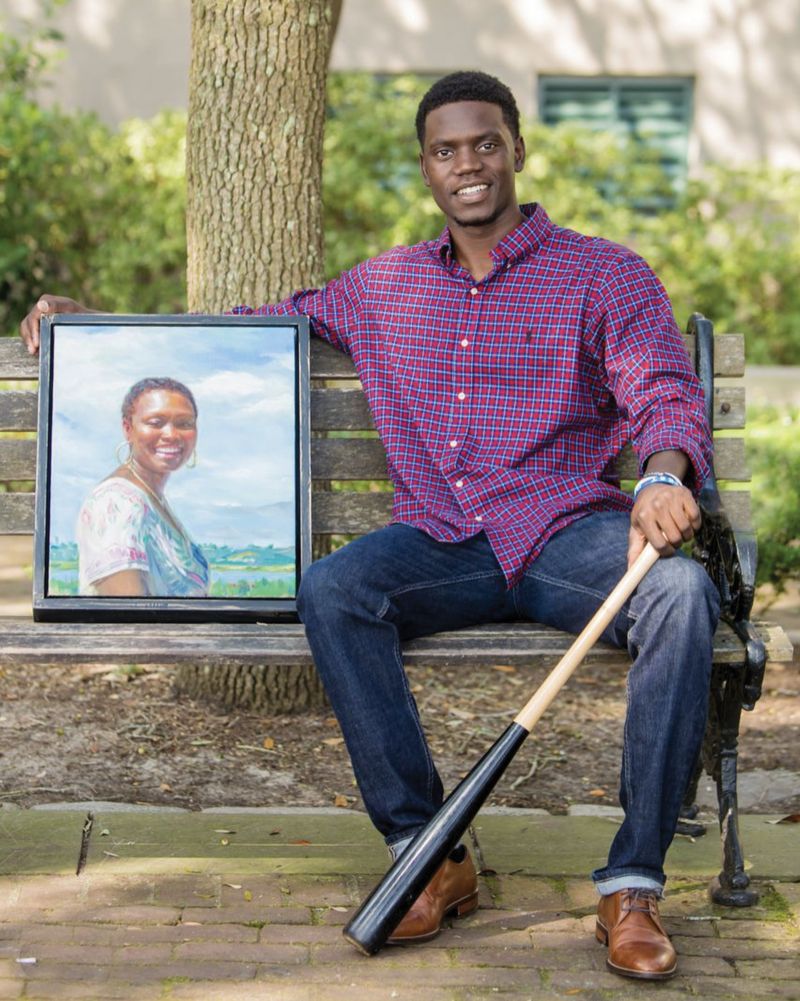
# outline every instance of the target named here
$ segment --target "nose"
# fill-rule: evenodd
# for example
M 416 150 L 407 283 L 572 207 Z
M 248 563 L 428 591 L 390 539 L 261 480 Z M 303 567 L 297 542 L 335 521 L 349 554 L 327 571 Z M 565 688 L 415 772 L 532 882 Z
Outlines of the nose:
M 454 169 L 457 174 L 468 174 L 477 172 L 480 168 L 481 162 L 475 150 L 470 146 L 455 151 L 454 158 Z

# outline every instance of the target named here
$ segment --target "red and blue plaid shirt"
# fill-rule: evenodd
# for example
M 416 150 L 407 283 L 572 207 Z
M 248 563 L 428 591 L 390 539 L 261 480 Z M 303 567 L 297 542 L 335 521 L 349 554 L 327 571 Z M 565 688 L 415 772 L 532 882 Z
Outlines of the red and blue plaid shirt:
M 492 272 L 479 282 L 455 260 L 447 228 L 437 240 L 396 248 L 356 266 L 319 290 L 302 290 L 277 305 L 236 308 L 237 313 L 308 315 L 314 333 L 352 356 L 383 443 L 394 488 L 393 521 L 413 525 L 441 541 L 458 542 L 485 530 L 510 587 L 556 531 L 594 510 L 629 510 L 631 503 L 611 472 L 615 455 L 631 440 L 642 467 L 652 453 L 677 448 L 690 457 L 692 484 L 701 485 L 710 469 L 711 444 L 703 409 L 702 394 L 662 285 L 643 259 L 624 247 L 553 225 L 541 206 L 524 206 L 525 220 L 494 248 Z

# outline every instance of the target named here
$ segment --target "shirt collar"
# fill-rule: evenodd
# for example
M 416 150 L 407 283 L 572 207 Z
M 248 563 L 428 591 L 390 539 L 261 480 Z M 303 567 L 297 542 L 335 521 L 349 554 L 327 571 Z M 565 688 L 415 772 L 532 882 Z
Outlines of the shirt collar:
M 519 206 L 526 219 L 502 239 L 491 252 L 491 256 L 496 265 L 514 263 L 531 254 L 549 238 L 555 229 L 543 207 L 536 202 Z M 445 227 L 439 237 L 433 242 L 431 249 L 434 255 L 446 266 L 451 266 L 455 261 L 449 228 Z

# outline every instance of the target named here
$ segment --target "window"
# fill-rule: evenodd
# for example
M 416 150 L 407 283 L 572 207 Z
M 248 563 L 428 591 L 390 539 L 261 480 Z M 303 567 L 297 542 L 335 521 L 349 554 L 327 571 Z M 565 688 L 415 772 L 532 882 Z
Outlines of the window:
M 594 129 L 611 131 L 630 138 L 658 151 L 662 166 L 672 181 L 676 191 L 682 188 L 686 181 L 688 136 L 692 112 L 692 81 L 688 79 L 593 77 L 541 77 L 539 89 L 540 118 L 547 124 L 571 122 Z

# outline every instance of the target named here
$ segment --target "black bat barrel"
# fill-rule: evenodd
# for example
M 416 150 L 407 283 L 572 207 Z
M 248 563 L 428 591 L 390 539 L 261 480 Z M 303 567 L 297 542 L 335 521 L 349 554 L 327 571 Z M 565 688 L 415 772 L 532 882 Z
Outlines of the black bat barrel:
M 367 898 L 343 930 L 344 937 L 366 955 L 373 955 L 379 951 L 438 869 L 456 845 L 529 733 L 525 728 L 516 723 L 512 723 L 454 790 L 437 813 L 418 834 Z

